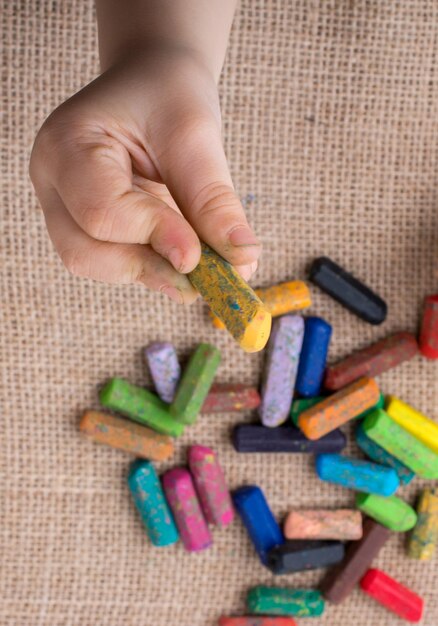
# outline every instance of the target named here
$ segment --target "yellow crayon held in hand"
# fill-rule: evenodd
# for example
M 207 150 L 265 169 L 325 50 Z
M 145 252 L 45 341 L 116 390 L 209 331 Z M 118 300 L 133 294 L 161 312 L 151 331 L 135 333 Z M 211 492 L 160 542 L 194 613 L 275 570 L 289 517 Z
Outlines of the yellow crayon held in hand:
M 193 285 L 209 305 L 214 314 L 220 319 L 233 337 L 246 352 L 258 352 L 264 348 L 268 340 L 271 329 L 271 315 L 261 300 L 230 263 L 226 261 L 213 250 L 203 243 L 200 263 L 188 276 Z
M 311 300 L 309 288 L 303 281 L 289 281 L 266 288 L 260 288 L 253 290 L 262 301 L 273 318 L 295 311 L 304 309 L 311 306 Z M 221 329 L 225 328 L 222 322 L 212 313 L 211 314 L 213 323 L 215 327 Z

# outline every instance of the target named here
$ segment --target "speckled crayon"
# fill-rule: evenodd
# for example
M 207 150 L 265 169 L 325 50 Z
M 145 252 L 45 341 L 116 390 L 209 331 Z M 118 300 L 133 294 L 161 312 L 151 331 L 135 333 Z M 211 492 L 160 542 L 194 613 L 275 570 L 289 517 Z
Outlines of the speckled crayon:
M 408 554 L 411 558 L 424 561 L 429 560 L 433 557 L 438 539 L 438 489 L 426 489 L 421 492 L 417 506 L 417 522 L 412 532 L 408 546 Z
M 260 405 L 260 396 L 258 390 L 254 387 L 238 383 L 236 384 L 217 383 L 213 384 L 201 408 L 201 413 L 221 413 L 236 412 L 254 409 Z
M 135 504 L 140 514 L 150 539 L 154 546 L 161 547 L 170 545 L 175 543 L 179 540 L 179 535 L 174 521 L 163 492 L 159 479 L 153 466 L 149 461 L 143 461 L 137 460 L 131 466 L 128 478 L 128 485 L 134 499 Z
M 185 424 L 193 424 L 196 420 L 212 384 L 215 375 L 220 363 L 221 357 L 219 350 L 214 346 L 202 343 L 196 348 L 189 361 L 183 373 L 173 402 L 169 408 L 169 412 L 177 420 Z
M 302 317 L 297 315 L 288 315 L 275 320 L 269 344 L 262 385 L 261 398 L 261 403 L 258 410 L 263 424 L 268 427 L 276 427 L 283 423 L 287 418 L 291 406 L 298 366 L 299 359 L 304 333 L 304 321 Z
M 314 510 L 303 510 L 291 511 L 286 518 L 284 528 L 284 534 L 287 539 L 306 539 L 317 540 L 328 539 L 344 541 L 351 540 L 357 540 L 361 538 L 363 533 L 362 522 L 362 516 L 359 511 L 351 509 L 340 509 L 334 510 L 316 509 Z
M 169 403 L 173 401 L 181 374 L 181 370 L 175 348 L 171 343 L 165 342 L 153 342 L 146 347 L 144 352 L 154 384 L 157 393 L 164 402 Z
M 230 494 L 226 484 L 224 474 L 217 457 L 216 453 L 210 448 L 197 445 L 189 447 L 188 456 L 188 462 L 205 517 L 208 523 L 220 526 L 227 526 L 234 520 L 234 510 Z
M 399 480 L 397 474 L 394 469 L 366 461 L 350 458 L 337 454 L 319 454 L 316 458 L 316 469 L 319 479 L 337 484 L 347 488 L 353 489 L 367 493 L 372 493 L 384 496 L 389 496 L 393 494 L 399 486 Z
M 196 552 L 209 548 L 212 544 L 212 539 L 205 518 L 204 518 L 191 476 L 188 470 L 178 467 L 170 470 L 164 474 L 162 479 L 164 490 L 183 542 L 185 549 L 189 552 Z
M 325 370 L 327 357 L 330 341 L 332 334 L 332 327 L 324 319 L 317 317 L 309 317 L 305 319 L 305 326 L 304 337 L 300 356 L 295 388 L 297 393 L 303 397 L 313 397 L 318 396 L 320 392 Z
M 250 611 L 257 614 L 287 615 L 299 617 L 321 616 L 324 610 L 325 603 L 320 592 L 312 589 L 291 589 L 259 586 L 250 590 L 247 597 L 247 606 Z

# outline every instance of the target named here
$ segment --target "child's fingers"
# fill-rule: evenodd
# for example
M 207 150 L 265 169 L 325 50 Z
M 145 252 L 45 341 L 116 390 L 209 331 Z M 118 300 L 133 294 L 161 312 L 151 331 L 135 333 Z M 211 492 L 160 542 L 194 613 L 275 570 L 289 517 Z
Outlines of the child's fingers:
M 177 302 L 187 304 L 193 302 L 198 296 L 186 276 L 179 273 L 161 256 L 154 251 L 149 245 L 125 244 L 97 241 L 84 232 L 72 218 L 55 190 L 47 190 L 39 196 L 43 207 L 48 231 L 56 249 L 64 264 L 72 274 L 108 283 L 142 283 L 151 289 L 165 294 Z
M 196 118 L 167 136 L 162 140 L 172 145 L 165 150 L 158 150 L 158 167 L 162 177 L 184 215 L 191 224 L 201 239 L 207 243 L 234 265 L 247 265 L 256 261 L 260 255 L 261 247 L 247 221 L 242 205 L 233 188 L 219 131 L 214 120 L 203 121 L 202 117 Z

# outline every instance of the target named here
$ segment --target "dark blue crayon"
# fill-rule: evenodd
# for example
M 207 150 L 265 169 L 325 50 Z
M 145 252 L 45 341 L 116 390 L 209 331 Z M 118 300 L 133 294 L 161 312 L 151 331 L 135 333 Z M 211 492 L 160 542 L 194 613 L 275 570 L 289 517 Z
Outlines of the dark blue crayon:
M 307 398 L 319 396 L 323 380 L 326 364 L 328 350 L 332 333 L 332 326 L 320 317 L 309 317 L 305 319 L 305 327 L 304 338 L 300 355 L 299 364 L 295 388 L 296 392 L 303 397 Z
M 342 561 L 345 555 L 345 551 L 344 544 L 339 541 L 317 540 L 290 540 L 285 543 L 272 549 L 269 553 L 268 558 L 268 566 L 275 575 L 284 574 L 301 571 L 326 567 Z
M 372 460 L 383 465 L 391 467 L 395 470 L 400 480 L 404 484 L 409 484 L 416 475 L 410 469 L 395 457 L 368 437 L 364 431 L 361 422 L 357 427 L 355 432 L 356 442 L 359 448 Z
M 385 466 L 370 462 L 347 457 L 337 454 L 319 454 L 316 459 L 316 471 L 320 479 L 362 492 L 384 496 L 389 496 L 395 493 L 399 485 L 399 479 L 395 470 Z
M 309 440 L 293 423 L 274 428 L 269 428 L 259 424 L 238 424 L 233 431 L 233 444 L 236 451 L 243 453 L 329 453 L 339 452 L 346 447 L 346 437 L 340 429 L 336 429 L 317 440 Z
M 232 494 L 234 505 L 242 520 L 258 555 L 263 564 L 267 566 L 267 561 L 268 553 L 276 546 L 283 544 L 285 540 L 284 536 L 269 506 L 261 489 L 258 486 L 250 485 L 239 488 Z

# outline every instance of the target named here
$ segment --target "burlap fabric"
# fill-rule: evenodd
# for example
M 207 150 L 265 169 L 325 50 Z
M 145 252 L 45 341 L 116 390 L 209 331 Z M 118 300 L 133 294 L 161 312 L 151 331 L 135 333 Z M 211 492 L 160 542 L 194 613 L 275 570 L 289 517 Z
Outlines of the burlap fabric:
M 97 406 L 96 385 L 116 374 L 140 384 L 150 383 L 140 352 L 151 339 L 173 340 L 183 359 L 199 341 L 212 341 L 224 351 L 218 381 L 258 382 L 263 356 L 243 354 L 224 333 L 211 329 L 201 302 L 186 310 L 140 287 L 109 287 L 68 276 L 52 249 L 27 174 L 28 156 L 36 130 L 52 108 L 98 73 L 95 20 L 91 0 L 2 0 L 2 143 L 1 300 L 2 403 L 1 410 L 1 543 L 0 624 L 7 626 L 213 626 L 221 613 L 243 613 L 246 589 L 257 583 L 309 586 L 320 580 L 320 571 L 275 579 L 258 563 L 241 523 L 214 533 L 214 548 L 202 554 L 188 555 L 180 545 L 165 550 L 151 549 L 126 488 L 128 455 L 82 440 L 76 427 L 82 409 Z M 225 143 L 238 192 L 264 245 L 264 256 L 254 284 L 264 286 L 276 281 L 305 277 L 305 267 L 313 257 L 326 253 L 366 280 L 389 302 L 389 320 L 378 329 L 361 322 L 315 289 L 313 311 L 334 324 L 332 360 L 395 330 L 417 328 L 423 295 L 438 290 L 434 270 L 437 264 L 438 37 L 438 3 L 434 0 L 244 0 L 236 17 L 221 87 Z M 352 505 L 353 493 L 318 482 L 309 456 L 238 456 L 229 443 L 230 427 L 242 416 L 203 416 L 179 443 L 172 464 L 184 461 L 187 444 L 195 441 L 218 449 L 231 487 L 254 482 L 264 489 L 275 513 L 280 517 L 291 507 Z M 394 535 L 376 564 L 424 596 L 427 606 L 424 625 L 438 624 L 437 564 L 410 562 L 403 551 L 404 537 Z M 379 379 L 383 390 L 400 396 L 437 419 L 437 365 L 419 357 Z M 388 626 L 400 621 L 357 590 L 341 608 L 330 607 L 319 623 Z M 401 493 L 412 503 L 423 482 L 417 479 Z

